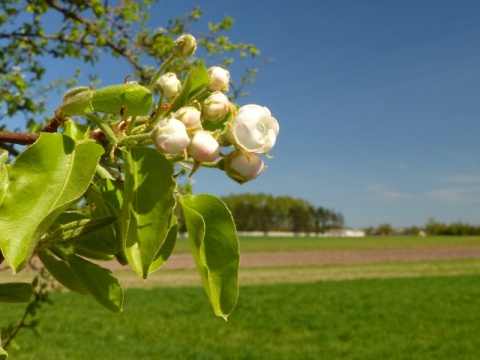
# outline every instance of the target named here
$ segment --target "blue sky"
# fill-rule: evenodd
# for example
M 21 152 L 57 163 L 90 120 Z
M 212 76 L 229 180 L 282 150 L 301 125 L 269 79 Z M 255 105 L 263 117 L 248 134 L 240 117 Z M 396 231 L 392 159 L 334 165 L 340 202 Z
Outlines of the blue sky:
M 205 171 L 197 176 L 196 191 L 223 195 L 245 191 L 270 193 L 304 198 L 316 205 L 332 208 L 343 213 L 348 226 L 363 227 L 388 222 L 395 226 L 424 225 L 431 216 L 439 221 L 480 223 L 480 13 L 480 2 L 476 1 L 336 1 L 248 1 L 210 1 L 202 7 L 206 17 L 215 19 L 229 13 L 236 21 L 231 38 L 254 42 L 262 51 L 262 56 L 276 58 L 275 62 L 260 71 L 248 98 L 240 101 L 266 105 L 280 122 L 281 130 L 277 144 L 271 153 L 275 157 L 267 162 L 268 168 L 257 180 L 242 186 L 230 183 L 222 175 Z
M 366 1 L 345 0 L 327 1 L 300 0 L 294 1 L 234 0 L 184 1 L 165 0 L 151 12 L 152 25 L 162 26 L 167 19 L 187 12 L 198 2 L 205 13 L 196 28 L 203 31 L 207 20 L 218 22 L 227 14 L 236 20 L 229 36 L 232 40 L 253 43 L 262 51 L 261 59 L 276 58 L 274 62 L 260 70 L 248 98 L 239 99 L 239 105 L 251 103 L 267 106 L 280 123 L 280 134 L 271 153 L 273 159 L 265 160 L 268 167 L 256 180 L 241 186 L 228 179 L 222 172 L 204 169 L 195 174 L 195 193 L 211 193 L 219 196 L 244 192 L 262 192 L 308 199 L 314 205 L 327 207 L 343 213 L 348 227 L 366 227 L 388 222 L 395 226 L 423 225 L 433 216 L 437 221 L 480 223 L 480 23 L 480 2 L 465 0 L 460 2 L 436 0 Z M 117 78 L 123 79 L 122 65 L 107 64 L 102 73 L 105 84 L 119 82 Z M 247 63 L 237 62 L 231 70 L 232 76 L 238 76 Z

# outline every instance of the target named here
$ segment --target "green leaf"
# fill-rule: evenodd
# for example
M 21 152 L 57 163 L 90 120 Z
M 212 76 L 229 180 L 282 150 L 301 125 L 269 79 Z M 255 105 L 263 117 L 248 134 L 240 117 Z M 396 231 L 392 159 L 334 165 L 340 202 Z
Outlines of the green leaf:
M 55 230 L 68 223 L 77 221 L 82 220 L 89 219 L 89 213 L 85 210 L 66 210 L 60 214 L 52 225 L 49 230 Z
M 63 134 L 75 140 L 76 141 L 89 139 L 89 133 L 91 129 L 88 125 L 85 125 L 79 124 L 71 120 L 67 120 L 69 121 L 65 121 Z
M 232 216 L 225 204 L 213 195 L 202 194 L 179 197 L 179 201 L 182 206 L 188 231 L 190 243 L 197 268 L 216 315 L 226 318 L 233 310 L 236 304 L 238 296 L 238 276 L 240 255 L 238 238 Z
M 157 270 L 167 261 L 171 254 L 175 246 L 178 231 L 177 218 L 174 216 L 172 219 L 172 224 L 170 228 L 166 238 L 157 254 L 154 259 L 149 270 L 149 274 Z
M 82 236 L 81 241 L 75 242 L 71 245 L 71 249 L 75 254 L 92 259 L 104 261 L 108 261 L 113 259 L 114 250 L 106 246 L 103 239 L 100 235 L 101 231 L 95 232 L 85 236 Z M 51 231 L 57 231 L 64 225 L 75 222 L 91 220 L 91 215 L 89 211 L 84 210 L 82 211 L 64 211 L 58 216 L 54 223 L 49 229 Z M 41 250 L 46 247 L 41 245 L 45 242 L 46 238 L 42 238 L 36 250 Z M 117 220 L 114 224 L 118 223 Z
M 1 337 L 0 339 L 0 360 L 7 360 L 8 358 L 8 353 L 2 348 L 1 343 Z
M 102 200 L 109 205 L 110 210 L 111 210 L 113 215 L 121 216 L 121 211 L 123 204 L 123 184 L 111 179 L 103 178 L 100 187 Z
M 0 149 L 0 206 L 1 206 L 4 195 L 8 186 L 8 171 L 6 165 L 5 167 L 5 163 L 8 157 L 8 153 L 6 150 Z
M 204 130 L 211 131 L 215 131 L 220 130 L 220 132 L 219 137 L 226 136 L 232 136 L 231 133 L 230 126 L 232 118 L 232 111 L 229 111 L 224 117 L 216 121 L 212 121 L 207 119 L 204 119 L 202 125 L 204 129 Z M 230 144 L 226 145 L 229 146 Z
M 138 84 L 129 83 L 109 86 L 94 91 L 93 94 L 92 104 L 95 111 L 99 111 L 105 113 L 120 114 L 122 110 L 125 117 L 126 116 L 146 115 L 151 111 L 153 104 L 153 97 L 149 89 Z
M 54 221 L 58 215 L 66 209 L 85 192 L 93 177 L 100 157 L 103 152 L 103 148 L 95 143 L 88 141 L 75 143 L 71 138 L 60 134 L 42 133 L 37 141 L 18 156 L 11 169 L 10 184 L 5 194 L 2 206 L 0 208 L 0 247 L 6 259 L 16 273 L 25 266 L 40 238 Z
M 113 216 L 104 216 L 106 217 L 78 220 L 62 225 L 49 235 L 43 239 L 42 238 L 41 244 L 71 244 L 82 240 L 96 233 L 115 222 L 117 218 Z M 116 249 L 112 249 L 109 253 L 114 254 Z
M 88 239 L 77 244 L 76 247 L 89 249 L 100 254 L 115 254 L 122 250 L 122 240 L 120 231 L 115 231 L 117 223 L 103 229 L 97 233 L 94 239 Z M 85 195 L 89 206 L 92 218 L 108 217 L 111 216 L 119 217 L 120 215 L 119 211 L 111 208 L 113 207 L 108 202 L 103 199 L 103 195 L 99 188 L 96 185 L 92 184 Z
M 102 198 L 105 204 L 107 204 L 111 212 L 121 218 L 122 213 L 123 201 L 123 184 L 113 180 L 105 178 L 103 178 L 100 186 Z M 115 232 L 117 239 L 117 244 L 122 250 L 115 254 L 117 261 L 123 265 L 128 265 L 128 259 L 127 259 L 124 251 L 125 247 L 124 238 L 122 235 L 121 225 L 123 224 L 123 221 L 118 221 L 114 223 Z
M 173 112 L 188 104 L 191 100 L 201 93 L 210 83 L 210 77 L 203 61 L 189 73 L 180 93 L 175 99 L 172 104 L 171 108 L 168 112 Z M 203 95 L 207 96 L 208 92 Z M 198 97 L 197 100 L 201 100 Z
M 15 303 L 23 303 L 28 302 L 33 294 L 32 285 L 29 283 L 11 282 L 13 283 L 6 283 L 0 284 L 0 302 Z
M 93 91 L 88 87 L 83 86 L 79 86 L 69 90 L 64 94 L 62 103 L 60 107 L 60 116 L 84 115 L 92 111 L 93 109 L 92 105 Z
M 57 260 L 54 256 L 49 255 L 46 251 L 38 252 L 38 256 L 47 270 L 57 281 L 68 289 L 74 292 L 81 294 L 89 294 L 89 292 L 80 280 L 76 274 L 70 267 L 67 263 L 61 260 Z
M 122 311 L 123 301 L 124 296 L 123 291 L 117 279 L 113 275 L 111 271 L 93 263 L 87 261 L 75 255 L 66 255 L 66 261 L 70 267 L 77 276 L 84 286 L 99 303 L 112 312 L 118 312 Z
M 125 246 L 125 253 L 130 264 L 136 273 L 146 279 L 150 271 L 150 267 L 166 238 L 170 227 L 175 201 L 174 192 L 176 185 L 173 175 L 173 164 L 154 148 L 139 148 L 137 149 L 123 149 L 124 172 L 125 176 L 121 222 L 122 230 Z

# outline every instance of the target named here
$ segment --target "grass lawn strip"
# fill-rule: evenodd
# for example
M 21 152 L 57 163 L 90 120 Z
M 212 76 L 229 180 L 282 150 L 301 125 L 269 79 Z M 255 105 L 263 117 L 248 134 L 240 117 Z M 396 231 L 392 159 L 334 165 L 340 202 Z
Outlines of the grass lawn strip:
M 362 264 L 308 266 L 298 266 L 258 268 L 241 268 L 240 275 L 240 286 L 275 284 L 302 283 L 321 281 L 337 281 L 359 279 L 373 279 L 404 278 L 434 276 L 480 275 L 480 259 L 470 259 L 466 260 L 459 260 L 407 262 L 394 262 Z M 150 289 L 160 287 L 185 287 L 202 285 L 196 269 L 181 269 L 173 270 L 161 269 L 149 277 L 145 282 L 139 281 L 138 276 L 128 270 L 114 271 L 122 285 L 126 288 Z
M 29 331 L 22 331 L 17 339 L 18 351 L 12 348 L 11 358 L 17 360 L 67 359 L 72 360 L 97 359 L 153 359 L 257 360 L 324 359 L 367 360 L 377 359 L 400 360 L 453 360 L 480 359 L 480 340 L 478 336 L 480 320 L 480 275 L 464 275 L 392 279 L 364 279 L 256 286 L 242 286 L 238 305 L 228 322 L 214 316 L 202 289 L 198 287 L 159 288 L 150 290 L 130 289 L 126 290 L 126 306 L 123 314 L 113 314 L 105 311 L 89 297 L 66 293 L 52 295 L 55 306 L 45 306 L 40 312 L 39 337 Z M 23 308 L 17 304 L 3 304 L 0 308 L 3 323 L 17 319 Z

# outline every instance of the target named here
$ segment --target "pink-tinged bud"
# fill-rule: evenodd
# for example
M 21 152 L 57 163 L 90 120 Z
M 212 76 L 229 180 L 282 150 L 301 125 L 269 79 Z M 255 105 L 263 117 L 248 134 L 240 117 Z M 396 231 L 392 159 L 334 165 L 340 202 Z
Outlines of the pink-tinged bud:
M 225 164 L 224 169 L 227 175 L 231 178 L 237 182 L 241 184 L 245 183 L 256 178 L 264 168 L 264 163 L 261 157 L 255 153 L 250 153 L 246 154 L 241 151 L 232 151 L 225 159 Z
M 217 66 L 213 66 L 208 69 L 208 73 L 210 77 L 210 83 L 208 87 L 208 91 L 213 91 L 228 92 L 229 88 L 230 76 L 229 71 Z
M 161 76 L 156 82 L 156 86 L 160 93 L 161 93 L 169 99 L 175 97 L 180 92 L 181 86 L 181 82 L 177 77 L 175 73 L 170 72 Z
M 174 45 L 174 54 L 181 57 L 187 57 L 191 55 L 196 51 L 197 45 L 195 37 L 189 34 L 180 36 L 175 42 Z
M 175 118 L 183 122 L 187 129 L 201 128 L 202 127 L 201 120 L 201 113 L 197 108 L 189 106 L 185 107 L 183 107 L 176 111 L 174 115 Z
M 257 105 L 250 104 L 242 107 L 238 110 L 235 117 L 232 122 L 232 133 L 236 143 L 248 152 L 261 153 L 267 153 L 272 149 L 276 141 L 276 138 L 279 132 L 279 125 L 276 119 L 272 117 L 268 108 Z
M 203 109 L 203 113 L 205 117 L 209 120 L 213 121 L 217 121 L 224 117 L 230 110 L 230 102 L 225 94 L 219 91 L 215 91 L 205 100 Z
M 174 118 L 161 120 L 155 127 L 152 134 L 154 142 L 158 149 L 162 152 L 168 154 L 176 154 L 186 149 L 190 142 L 185 125 L 181 121 Z
M 212 135 L 206 132 L 202 131 L 197 131 L 193 136 L 190 143 L 188 147 L 188 152 L 191 157 L 195 160 L 201 162 L 212 162 L 216 160 L 220 152 L 220 148 L 218 143 Z

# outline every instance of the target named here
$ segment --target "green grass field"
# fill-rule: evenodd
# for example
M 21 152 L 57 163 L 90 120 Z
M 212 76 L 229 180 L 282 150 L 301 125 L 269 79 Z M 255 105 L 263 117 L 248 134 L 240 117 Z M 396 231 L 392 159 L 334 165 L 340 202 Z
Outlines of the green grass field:
M 429 277 L 402 279 L 377 279 L 255 286 L 242 287 L 239 304 L 228 322 L 213 316 L 202 289 L 198 287 L 143 290 L 129 289 L 126 294 L 126 308 L 122 315 L 107 313 L 87 297 L 65 294 L 54 294 L 55 306 L 47 306 L 41 313 L 40 336 L 24 330 L 18 337 L 19 352 L 11 352 L 11 359 L 69 359 L 277 359 L 433 359 L 480 359 L 480 275 L 475 276 Z M 18 306 L 2 306 L 2 321 L 18 316 Z
M 15 341 L 18 348 L 9 347 L 10 359 L 60 360 L 91 359 L 213 359 L 335 359 L 395 360 L 399 359 L 472 360 L 480 359 L 480 259 L 458 260 L 256 268 L 242 268 L 240 274 L 240 297 L 237 307 L 227 322 L 215 317 L 195 270 L 160 270 L 145 283 L 128 270 L 115 273 L 127 289 L 123 314 L 108 313 L 90 297 L 66 293 L 53 293 L 54 306 L 45 305 L 39 313 L 40 323 L 38 336 L 28 330 L 22 330 Z M 241 238 L 242 252 L 306 251 L 417 248 L 463 246 L 480 246 L 480 238 L 422 238 L 393 237 L 387 238 L 337 239 Z M 23 307 L 17 304 L 0 304 L 0 327 L 20 317 Z M 178 251 L 188 250 L 188 242 L 182 239 Z
M 401 249 L 443 247 L 470 246 L 480 246 L 480 236 L 429 236 L 425 237 L 407 236 L 395 236 L 389 237 L 371 236 L 373 237 L 353 238 L 349 238 L 329 237 L 325 238 L 303 237 L 241 237 L 240 240 L 241 253 L 256 252 L 326 251 L 337 250 L 368 250 Z M 184 238 L 178 240 L 174 251 L 177 253 L 185 253 L 190 251 L 188 240 Z

